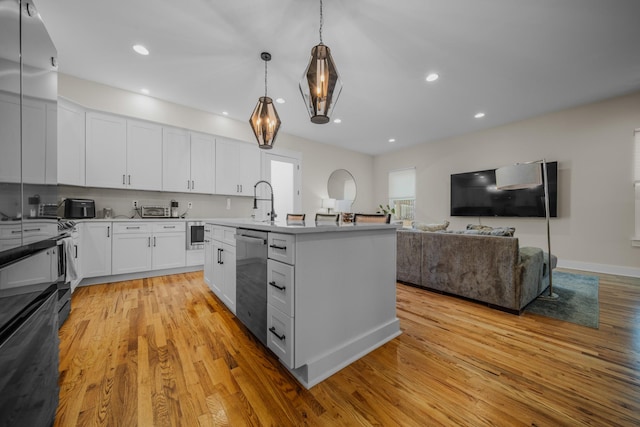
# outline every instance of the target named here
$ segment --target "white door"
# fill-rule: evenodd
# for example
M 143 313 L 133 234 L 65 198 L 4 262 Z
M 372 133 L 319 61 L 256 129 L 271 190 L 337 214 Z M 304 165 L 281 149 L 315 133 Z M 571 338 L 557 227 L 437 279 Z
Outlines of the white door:
M 147 271 L 151 269 L 151 235 L 148 233 L 123 233 L 113 235 L 112 248 L 112 274 L 123 274 L 143 271 Z
M 83 269 L 84 277 L 94 277 L 111 275 L 111 263 L 112 259 L 111 254 L 112 228 L 111 223 L 104 223 L 100 222 L 96 223 L 87 222 L 82 224 L 83 227 L 81 233 L 83 256 Z
M 288 213 L 302 213 L 301 190 L 301 153 L 283 151 L 263 153 L 262 162 L 263 179 L 269 181 L 273 187 L 274 199 L 274 209 L 277 215 L 277 220 L 285 220 Z M 260 196 L 262 199 L 268 197 L 268 188 L 265 186 L 260 186 L 262 192 Z M 263 203 L 259 213 L 261 216 L 266 215 L 265 208 L 267 204 Z
M 152 238 L 153 255 L 152 264 L 152 270 L 184 267 L 186 262 L 186 250 L 185 233 L 184 232 L 158 233 L 154 234 Z
M 199 193 L 212 194 L 215 192 L 215 136 L 191 132 L 191 191 Z

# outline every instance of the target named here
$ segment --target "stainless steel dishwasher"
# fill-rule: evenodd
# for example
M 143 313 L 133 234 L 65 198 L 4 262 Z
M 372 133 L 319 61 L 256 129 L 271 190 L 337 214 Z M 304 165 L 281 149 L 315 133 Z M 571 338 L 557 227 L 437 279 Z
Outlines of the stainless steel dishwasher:
M 238 228 L 235 235 L 236 241 L 236 317 L 266 346 L 267 344 L 267 258 L 268 254 L 267 247 L 268 232 Z

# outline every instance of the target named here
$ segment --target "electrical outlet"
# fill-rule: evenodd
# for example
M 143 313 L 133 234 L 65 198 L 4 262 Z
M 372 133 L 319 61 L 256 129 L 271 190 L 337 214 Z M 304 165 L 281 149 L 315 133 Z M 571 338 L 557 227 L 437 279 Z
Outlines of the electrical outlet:
M 192 209 L 193 207 L 193 206 L 192 202 L 188 201 L 190 202 L 187 202 L 187 205 L 188 209 Z
M 231 209 L 231 200 L 232 199 L 228 198 L 226 200 L 226 209 L 229 210 Z
M 132 205 L 134 209 L 137 209 L 139 207 L 138 204 L 138 200 L 133 200 Z

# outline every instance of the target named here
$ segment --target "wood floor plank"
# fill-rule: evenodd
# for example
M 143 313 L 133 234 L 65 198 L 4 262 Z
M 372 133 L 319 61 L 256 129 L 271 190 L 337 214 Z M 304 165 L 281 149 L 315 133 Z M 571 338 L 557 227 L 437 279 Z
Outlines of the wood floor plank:
M 640 279 L 600 274 L 600 324 L 598 330 L 527 313 L 517 317 L 476 303 L 397 284 L 397 311 L 403 334 L 309 390 L 302 388 L 269 350 L 265 349 L 203 283 L 202 272 L 196 272 L 78 288 L 73 295 L 73 311 L 60 331 L 60 399 L 55 426 L 122 425 L 126 426 L 323 426 L 388 425 L 559 426 L 590 425 L 631 426 L 640 424 Z

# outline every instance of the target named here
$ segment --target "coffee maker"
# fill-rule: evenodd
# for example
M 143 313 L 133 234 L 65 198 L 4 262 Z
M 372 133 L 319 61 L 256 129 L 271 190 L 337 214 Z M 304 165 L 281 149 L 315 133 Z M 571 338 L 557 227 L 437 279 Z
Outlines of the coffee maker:
M 179 217 L 178 208 L 179 205 L 177 201 L 173 200 L 171 201 L 170 216 L 173 218 L 177 218 Z

